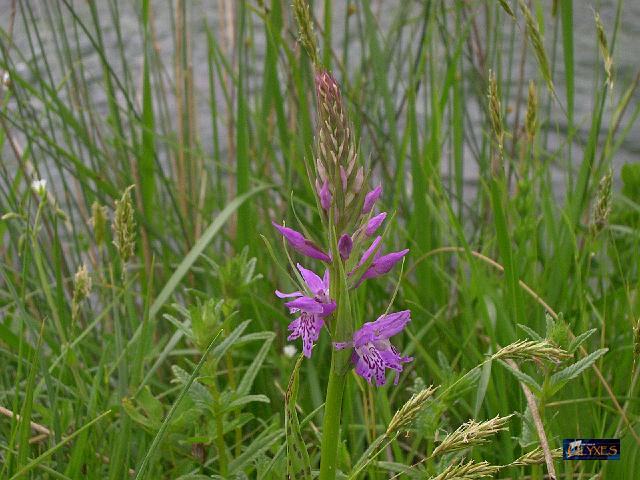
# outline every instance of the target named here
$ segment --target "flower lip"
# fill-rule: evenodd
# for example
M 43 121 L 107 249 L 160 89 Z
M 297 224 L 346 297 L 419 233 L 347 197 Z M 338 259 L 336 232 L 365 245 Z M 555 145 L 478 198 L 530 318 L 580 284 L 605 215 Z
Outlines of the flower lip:
M 302 337 L 303 347 L 303 354 L 308 358 L 310 358 L 314 343 L 318 340 L 322 326 L 324 325 L 323 319 L 318 315 L 303 312 L 301 315 L 289 324 L 288 329 L 291 333 L 286 339 L 290 341 Z

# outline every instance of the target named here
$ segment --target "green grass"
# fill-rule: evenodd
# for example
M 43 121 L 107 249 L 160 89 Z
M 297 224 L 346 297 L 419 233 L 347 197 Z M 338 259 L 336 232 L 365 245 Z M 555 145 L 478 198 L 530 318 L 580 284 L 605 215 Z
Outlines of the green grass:
M 0 403 L 0 478 L 285 478 L 290 457 L 306 446 L 312 471 L 318 471 L 323 410 L 331 345 L 324 334 L 310 362 L 284 356 L 288 315 L 272 291 L 291 287 L 289 274 L 278 268 L 260 235 L 278 247 L 271 219 L 295 225 L 296 215 L 310 232 L 319 231 L 315 194 L 306 177 L 314 146 L 315 106 L 312 65 L 301 47 L 289 2 L 280 0 L 199 2 L 58 2 L 20 2 L 0 20 L 0 71 L 9 73 L 10 85 L 0 88 Z M 617 43 L 626 9 L 637 7 L 620 1 L 603 16 L 608 52 L 613 55 L 614 87 L 610 90 L 593 20 L 593 52 L 578 52 L 575 29 L 585 5 L 573 2 L 507 1 L 516 19 L 496 2 L 404 2 L 402 7 L 369 0 L 315 1 L 314 12 L 322 62 L 338 77 L 361 149 L 361 157 L 385 188 L 381 204 L 396 216 L 385 249 L 410 247 L 405 266 L 355 291 L 362 323 L 384 311 L 399 281 L 393 309 L 412 309 L 412 323 L 397 345 L 414 358 L 397 385 L 376 389 L 351 374 L 347 377 L 338 467 L 353 478 L 429 478 L 463 457 L 506 466 L 539 443 L 520 381 L 533 389 L 551 448 L 559 448 L 563 438 L 621 437 L 623 458 L 618 462 L 554 462 L 560 478 L 634 478 L 640 467 L 640 439 L 636 325 L 639 320 L 640 164 L 621 166 L 614 160 L 640 113 L 637 72 L 617 72 Z M 521 361 L 522 376 L 487 356 L 520 339 L 549 338 L 570 351 L 573 337 L 595 329 L 560 367 Z M 101 242 L 91 218 L 95 201 L 113 218 L 115 203 L 130 184 L 135 208 L 135 257 L 124 265 L 114 244 L 109 219 Z M 428 457 L 445 435 L 473 417 L 479 421 L 514 413 L 508 428 L 483 446 L 440 458 Z M 381 438 L 393 416 L 415 392 L 430 384 L 441 386 L 403 434 Z M 601 179 L 615 165 L 612 209 L 598 234 L 591 229 Z M 490 69 L 496 74 L 505 153 L 499 154 L 487 96 Z M 85 263 L 94 285 L 77 318 L 72 317 L 74 274 Z M 532 79 L 537 90 L 537 127 L 530 140 L 526 133 L 527 87 Z M 545 465 L 502 469 L 498 478 L 544 478 Z M 592 92 L 579 91 L 577 56 L 592 59 Z M 46 198 L 38 196 L 29 185 L 38 178 L 48 179 Z M 585 116 L 575 108 L 582 101 L 592 106 Z M 288 390 L 297 401 L 297 409 L 284 400 Z M 559 171 L 563 182 L 559 190 L 551 184 Z M 471 171 L 478 171 L 477 185 L 467 183 Z M 544 36 L 544 50 L 536 46 L 536 35 Z

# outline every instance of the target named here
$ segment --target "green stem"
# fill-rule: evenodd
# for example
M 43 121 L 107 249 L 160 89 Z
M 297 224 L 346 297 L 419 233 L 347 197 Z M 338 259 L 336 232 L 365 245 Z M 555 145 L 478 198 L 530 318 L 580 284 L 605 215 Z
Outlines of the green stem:
M 341 373 L 337 371 L 337 365 L 342 365 L 341 359 L 342 353 L 334 350 L 332 356 L 331 367 L 327 389 L 323 421 L 323 432 L 321 446 L 320 480 L 333 480 L 336 476 L 336 464 L 338 447 L 340 440 L 341 409 L 346 377 L 346 373 Z

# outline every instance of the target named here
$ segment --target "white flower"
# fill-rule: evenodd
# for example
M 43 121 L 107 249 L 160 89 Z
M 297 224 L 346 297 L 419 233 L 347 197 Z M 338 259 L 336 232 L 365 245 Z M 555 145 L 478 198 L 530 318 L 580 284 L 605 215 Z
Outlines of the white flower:
M 45 194 L 46 190 L 46 186 L 47 182 L 46 179 L 37 179 L 39 180 L 35 180 L 31 183 L 31 187 L 33 191 L 37 194 L 42 197 Z
M 297 347 L 291 344 L 289 344 L 283 347 L 283 353 L 286 357 L 291 358 L 292 358 L 296 355 L 297 351 Z

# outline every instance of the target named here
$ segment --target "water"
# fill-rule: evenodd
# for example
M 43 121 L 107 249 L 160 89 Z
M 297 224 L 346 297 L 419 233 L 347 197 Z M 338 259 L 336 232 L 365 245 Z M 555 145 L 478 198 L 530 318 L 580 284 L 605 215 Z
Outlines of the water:
M 594 13 L 589 2 L 575 1 L 574 6 L 575 80 L 575 124 L 579 132 L 570 140 L 567 136 L 568 126 L 566 118 L 558 104 L 553 105 L 548 130 L 550 150 L 571 141 L 574 167 L 581 162 L 584 138 L 588 135 L 593 107 L 593 94 L 596 83 L 601 84 L 603 77 L 602 60 L 597 51 Z M 218 38 L 236 33 L 226 27 L 222 1 L 202 1 L 190 4 L 188 21 L 191 27 L 194 82 L 197 97 L 196 106 L 201 133 L 200 138 L 205 152 L 212 152 L 208 98 L 207 46 L 203 19 L 209 24 Z M 637 44 L 640 38 L 640 1 L 629 1 L 624 4 L 621 26 L 617 35 L 614 56 L 614 99 L 619 99 L 638 72 Z M 141 83 L 142 39 L 138 14 L 130 1 L 119 1 L 117 5 L 120 22 L 120 34 L 125 41 L 125 57 L 133 68 L 131 83 L 138 91 Z M 164 57 L 167 76 L 173 76 L 172 56 L 174 52 L 172 6 L 174 2 L 152 2 L 157 46 Z M 91 96 L 100 110 L 107 111 L 99 57 L 86 35 L 81 32 L 79 50 L 83 65 L 92 86 Z M 56 83 L 66 74 L 56 69 L 54 36 L 46 20 L 45 4 L 50 11 L 59 9 L 68 20 L 65 28 L 71 28 L 70 14 L 61 1 L 46 2 L 33 0 L 33 5 L 47 57 L 52 63 Z M 399 11 L 418 20 L 423 2 L 388 1 L 372 3 L 384 36 L 389 34 Z M 38 65 L 42 70 L 42 58 L 32 59 L 22 13 L 19 1 L 14 33 L 14 59 L 21 74 L 30 79 L 30 65 Z M 117 31 L 109 2 L 96 2 L 103 39 L 115 70 L 121 73 Z M 250 14 L 252 50 L 249 90 L 260 88 L 264 49 L 264 32 L 256 15 Z M 640 150 L 640 124 L 635 123 L 613 158 L 615 171 L 624 163 L 635 161 Z M 346 2 L 334 2 L 334 17 L 335 50 L 340 52 L 346 12 Z M 610 41 L 615 19 L 616 5 L 615 0 L 602 0 L 599 7 L 600 16 Z M 558 58 L 554 66 L 555 85 L 562 103 L 566 101 L 561 44 L 558 40 Z M 538 80 L 539 89 L 545 88 L 529 46 L 524 66 L 525 78 Z M 474 162 L 465 161 L 464 182 L 471 187 L 477 183 L 479 166 Z M 517 77 L 520 61 L 522 32 L 517 29 L 511 70 Z M 554 180 L 556 190 L 562 190 L 567 166 L 565 160 L 557 159 Z M 94 31 L 89 8 L 85 2 L 74 2 L 74 6 L 90 31 Z M 12 1 L 0 0 L 0 24 L 6 31 L 9 23 Z M 508 69 L 506 54 L 513 25 L 508 19 L 503 23 L 501 32 L 505 43 L 503 69 Z M 472 101 L 465 107 L 472 122 L 485 122 L 480 106 Z M 552 56 L 553 25 L 549 21 L 551 15 L 546 12 L 545 37 L 548 55 Z M 516 99 L 514 94 L 506 102 L 510 112 L 505 121 L 513 126 Z M 407 45 L 415 48 L 417 36 L 416 28 L 407 28 Z M 351 43 L 349 51 L 350 59 L 357 59 L 361 56 L 360 45 Z M 450 153 L 445 145 L 442 171 L 447 175 Z M 481 7 L 477 12 L 479 35 L 484 37 Z M 609 120 L 614 104 L 608 100 L 604 124 Z M 627 112 L 632 112 L 640 94 L 636 92 Z M 417 106 L 419 118 L 423 113 L 424 103 L 419 99 Z M 349 21 L 354 33 L 357 27 L 354 15 Z M 224 99 L 218 87 L 218 104 L 223 105 Z M 473 152 L 467 148 L 464 159 L 473 158 Z M 15 51 L 23 52 L 25 59 L 19 59 Z M 352 68 L 359 68 L 359 61 L 352 61 Z M 404 89 L 398 88 L 398 103 Z M 525 111 L 521 105 L 521 123 Z M 429 95 L 424 87 L 421 95 Z M 523 97 L 526 102 L 526 83 Z M 219 128 L 223 133 L 225 127 L 221 124 Z

